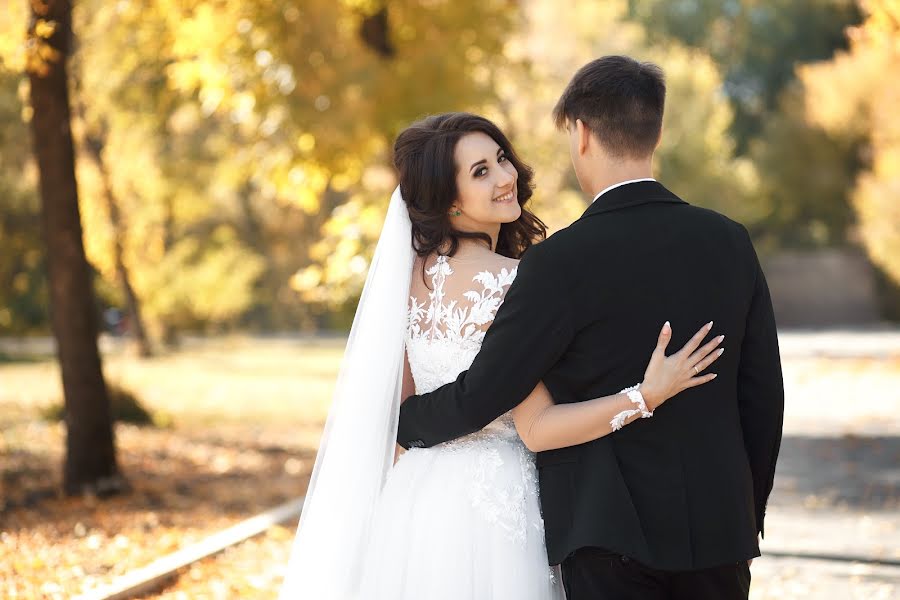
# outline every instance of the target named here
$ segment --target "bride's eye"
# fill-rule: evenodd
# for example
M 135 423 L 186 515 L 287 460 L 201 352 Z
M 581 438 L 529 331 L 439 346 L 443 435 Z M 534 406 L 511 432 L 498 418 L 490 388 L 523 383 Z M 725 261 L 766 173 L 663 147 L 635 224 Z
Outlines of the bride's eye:
M 507 161 L 507 158 L 505 154 L 500 154 L 502 155 L 498 156 L 498 163 L 501 163 Z
M 487 172 L 487 167 L 483 166 L 477 169 L 474 173 L 475 177 L 480 177 L 484 176 Z

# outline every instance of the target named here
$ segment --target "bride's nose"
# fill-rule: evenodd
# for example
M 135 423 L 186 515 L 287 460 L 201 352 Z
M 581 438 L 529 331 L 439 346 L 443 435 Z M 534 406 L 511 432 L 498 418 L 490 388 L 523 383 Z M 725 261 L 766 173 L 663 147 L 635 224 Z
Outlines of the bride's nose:
M 504 169 L 499 170 L 500 173 L 496 183 L 497 187 L 503 189 L 511 186 L 516 180 L 516 175 Z

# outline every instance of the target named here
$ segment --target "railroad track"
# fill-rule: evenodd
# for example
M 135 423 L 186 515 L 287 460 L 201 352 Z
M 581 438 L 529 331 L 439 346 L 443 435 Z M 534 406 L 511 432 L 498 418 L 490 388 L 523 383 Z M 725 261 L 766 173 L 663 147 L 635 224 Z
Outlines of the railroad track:
M 173 577 L 177 571 L 195 562 L 218 553 L 227 548 L 238 544 L 265 531 L 275 525 L 294 519 L 299 516 L 304 502 L 304 496 L 273 508 L 216 533 L 194 544 L 185 547 L 158 559 L 146 566 L 130 572 L 105 585 L 78 596 L 73 600 L 123 600 L 156 590 Z

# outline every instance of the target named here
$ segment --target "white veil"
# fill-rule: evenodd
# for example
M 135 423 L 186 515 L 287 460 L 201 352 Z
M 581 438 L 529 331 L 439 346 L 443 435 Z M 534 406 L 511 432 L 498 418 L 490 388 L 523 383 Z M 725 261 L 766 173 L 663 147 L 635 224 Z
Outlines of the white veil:
M 351 600 L 357 598 L 373 516 L 387 474 L 393 464 L 403 369 L 408 298 L 412 267 L 415 255 L 412 245 L 410 220 L 398 186 L 394 191 L 352 326 L 300 519 L 279 600 Z

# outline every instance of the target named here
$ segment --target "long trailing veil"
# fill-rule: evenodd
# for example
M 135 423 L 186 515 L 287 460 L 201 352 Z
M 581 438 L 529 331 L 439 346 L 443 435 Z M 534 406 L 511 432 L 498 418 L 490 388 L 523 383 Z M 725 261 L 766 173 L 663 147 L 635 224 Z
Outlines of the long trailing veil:
M 357 598 L 373 516 L 387 474 L 393 464 L 404 358 L 408 295 L 414 257 L 409 216 L 398 186 L 392 195 L 386 218 L 367 277 L 352 326 L 300 519 L 279 600 L 349 600 Z

